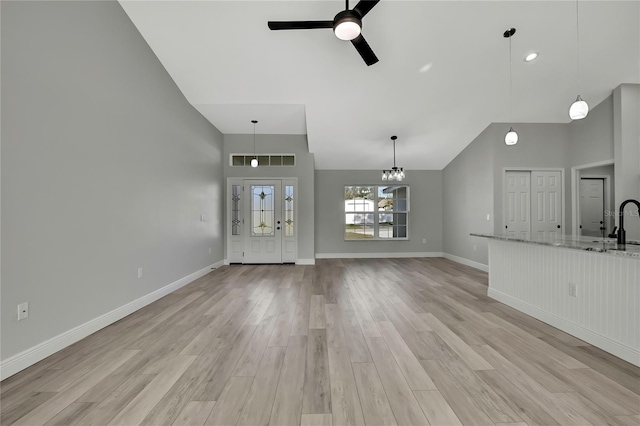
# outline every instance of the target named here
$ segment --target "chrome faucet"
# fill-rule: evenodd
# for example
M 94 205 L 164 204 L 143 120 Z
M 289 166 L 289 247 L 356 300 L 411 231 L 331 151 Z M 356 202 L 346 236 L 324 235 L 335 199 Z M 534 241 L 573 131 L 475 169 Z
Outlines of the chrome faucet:
M 632 199 L 628 199 L 621 203 L 618 214 L 619 216 L 619 228 L 617 236 L 617 244 L 622 245 L 622 246 L 626 245 L 626 232 L 624 229 L 624 209 L 627 204 L 631 203 L 635 204 L 638 208 L 640 213 L 640 202 Z

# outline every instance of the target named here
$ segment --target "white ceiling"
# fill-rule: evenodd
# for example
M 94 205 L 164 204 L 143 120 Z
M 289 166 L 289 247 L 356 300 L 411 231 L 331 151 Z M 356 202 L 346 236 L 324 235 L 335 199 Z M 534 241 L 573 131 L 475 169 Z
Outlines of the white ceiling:
M 308 134 L 309 150 L 315 154 L 317 169 L 380 169 L 392 166 L 391 135 L 398 135 L 397 147 L 398 165 L 410 169 L 442 169 L 491 122 L 569 122 L 567 109 L 578 93 L 593 107 L 604 100 L 619 83 L 640 83 L 640 1 L 580 1 L 580 90 L 576 76 L 576 2 L 570 1 L 404 1 L 382 0 L 363 20 L 363 34 L 381 61 L 368 68 L 350 43 L 338 40 L 329 29 L 290 31 L 269 31 L 267 20 L 329 20 L 345 6 L 342 1 L 120 1 L 124 9 L 189 101 L 223 133 L 254 133 L 250 119 L 258 119 L 257 134 Z M 509 26 L 518 29 L 512 40 L 513 108 L 509 109 L 509 41 L 501 35 Z M 531 51 L 541 52 L 536 62 L 524 63 L 523 57 Z M 521 143 L 536 143 L 521 135 Z

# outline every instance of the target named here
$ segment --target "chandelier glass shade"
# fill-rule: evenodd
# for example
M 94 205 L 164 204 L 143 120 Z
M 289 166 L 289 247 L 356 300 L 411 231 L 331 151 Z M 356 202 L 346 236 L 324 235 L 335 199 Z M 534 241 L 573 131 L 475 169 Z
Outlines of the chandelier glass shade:
M 393 142 L 394 161 L 392 169 L 382 171 L 382 175 L 381 177 L 382 181 L 402 181 L 406 176 L 404 171 L 402 167 L 396 167 L 396 160 L 395 143 L 398 136 L 392 136 L 391 139 Z

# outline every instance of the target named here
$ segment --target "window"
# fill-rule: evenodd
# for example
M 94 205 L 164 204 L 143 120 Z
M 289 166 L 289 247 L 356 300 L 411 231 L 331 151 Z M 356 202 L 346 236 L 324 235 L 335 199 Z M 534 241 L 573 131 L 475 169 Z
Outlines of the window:
M 379 240 L 408 239 L 409 186 L 345 186 L 344 192 L 345 240 Z
M 295 155 L 291 154 L 283 155 L 276 155 L 262 154 L 260 155 L 256 155 L 259 167 L 270 166 L 295 166 Z M 230 158 L 230 163 L 232 167 L 245 166 L 249 167 L 254 156 L 253 155 L 245 154 L 232 154 Z

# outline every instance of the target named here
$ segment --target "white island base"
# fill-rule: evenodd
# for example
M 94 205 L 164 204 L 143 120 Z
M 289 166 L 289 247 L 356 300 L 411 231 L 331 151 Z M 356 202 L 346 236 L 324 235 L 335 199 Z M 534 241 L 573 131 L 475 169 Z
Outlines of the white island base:
M 566 248 L 534 242 L 515 242 L 492 236 L 475 234 L 489 239 L 489 283 L 488 296 L 585 341 L 635 365 L 640 367 L 640 258 L 613 252 L 599 252 L 588 249 Z

